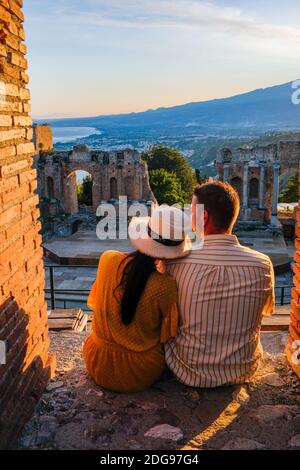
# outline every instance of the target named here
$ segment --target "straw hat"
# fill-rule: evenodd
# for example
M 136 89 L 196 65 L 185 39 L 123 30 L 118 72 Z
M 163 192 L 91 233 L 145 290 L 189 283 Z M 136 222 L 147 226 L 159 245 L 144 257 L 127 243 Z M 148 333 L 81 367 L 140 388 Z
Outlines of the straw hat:
M 191 222 L 185 213 L 177 208 L 164 205 L 156 208 L 152 211 L 151 217 L 137 217 L 133 218 L 129 225 L 128 233 L 132 244 L 135 249 L 151 257 L 159 259 L 173 259 L 185 257 L 191 250 L 191 241 L 187 234 L 191 226 Z

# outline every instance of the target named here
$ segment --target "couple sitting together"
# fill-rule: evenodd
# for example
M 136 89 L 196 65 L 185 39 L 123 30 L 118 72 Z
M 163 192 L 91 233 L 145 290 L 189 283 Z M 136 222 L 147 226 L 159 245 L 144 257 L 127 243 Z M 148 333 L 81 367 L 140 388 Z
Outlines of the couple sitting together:
M 85 343 L 83 352 L 88 372 L 99 386 L 118 392 L 136 392 L 147 388 L 160 378 L 167 367 L 182 384 L 194 387 L 214 387 L 245 382 L 256 372 L 262 353 L 260 334 L 262 316 L 274 313 L 274 272 L 270 259 L 265 255 L 240 245 L 236 236 L 232 235 L 232 230 L 238 216 L 240 207 L 238 194 L 231 185 L 214 181 L 195 188 L 192 204 L 193 222 L 197 204 L 204 205 L 204 243 L 201 249 L 190 251 L 190 240 L 186 234 L 182 240 L 163 238 L 155 216 L 148 219 L 136 218 L 130 223 L 141 228 L 147 224 L 148 236 L 131 240 L 136 252 L 128 255 L 115 251 L 107 251 L 101 257 L 96 278 L 87 303 L 94 312 L 91 335 Z

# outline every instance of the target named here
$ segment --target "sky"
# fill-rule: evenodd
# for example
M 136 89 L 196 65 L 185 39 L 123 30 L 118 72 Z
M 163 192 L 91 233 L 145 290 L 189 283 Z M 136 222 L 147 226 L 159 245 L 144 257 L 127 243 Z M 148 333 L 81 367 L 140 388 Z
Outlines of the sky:
M 133 112 L 186 103 L 230 96 L 255 89 L 288 82 L 300 78 L 300 4 L 299 0 L 216 0 L 212 1 L 192 0 L 42 0 L 25 0 L 24 5 L 26 39 L 28 55 L 33 118 L 89 116 Z

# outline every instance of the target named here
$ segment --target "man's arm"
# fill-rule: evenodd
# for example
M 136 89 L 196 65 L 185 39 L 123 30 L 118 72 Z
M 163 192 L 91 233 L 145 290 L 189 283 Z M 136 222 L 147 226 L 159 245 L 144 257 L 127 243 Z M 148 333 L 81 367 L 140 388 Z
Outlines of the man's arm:
M 269 271 L 267 275 L 266 276 L 266 298 L 264 307 L 263 311 L 263 315 L 267 316 L 271 316 L 275 311 L 275 277 L 273 265 L 270 259 L 269 267 Z

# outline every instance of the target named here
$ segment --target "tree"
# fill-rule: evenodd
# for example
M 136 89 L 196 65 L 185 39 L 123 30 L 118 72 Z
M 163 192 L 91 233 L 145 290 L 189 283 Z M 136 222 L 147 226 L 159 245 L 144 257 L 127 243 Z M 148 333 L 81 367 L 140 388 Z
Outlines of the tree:
M 182 192 L 181 190 L 181 195 L 185 194 L 184 199 L 185 202 L 190 202 L 194 187 L 196 183 L 196 178 L 195 173 L 185 157 L 176 149 L 159 145 L 152 148 L 147 152 L 143 154 L 143 159 L 147 162 L 149 171 L 163 169 L 170 173 L 175 173 L 181 184 Z
M 291 177 L 288 182 L 286 186 L 282 191 L 279 197 L 279 202 L 282 203 L 290 203 L 297 202 L 298 200 L 299 177 L 299 176 L 298 172 L 296 174 Z
M 170 172 L 164 169 L 157 169 L 149 171 L 149 175 L 150 185 L 154 195 L 159 204 L 166 204 L 170 205 L 177 204 L 183 205 L 186 201 L 186 195 L 182 188 L 181 182 L 180 181 L 174 172 Z
M 93 181 L 92 176 L 88 175 L 86 176 L 85 176 L 81 183 L 77 183 L 77 192 L 78 202 L 79 204 L 83 204 L 88 206 L 92 206 L 92 191 Z
M 207 178 L 201 174 L 201 173 L 199 169 L 195 169 L 195 174 L 196 180 L 198 184 L 202 184 L 205 183 L 205 182 Z

